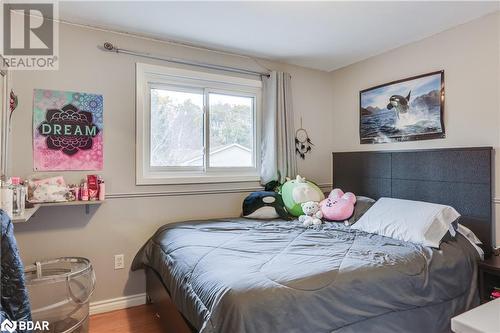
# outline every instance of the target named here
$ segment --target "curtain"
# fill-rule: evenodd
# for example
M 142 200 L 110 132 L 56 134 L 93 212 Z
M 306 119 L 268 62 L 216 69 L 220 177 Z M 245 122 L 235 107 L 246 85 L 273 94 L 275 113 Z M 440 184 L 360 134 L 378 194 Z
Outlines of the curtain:
M 294 119 L 292 106 L 291 85 L 291 75 L 287 73 L 273 71 L 268 78 L 263 78 L 263 102 L 261 158 L 261 183 L 265 184 L 271 181 L 276 180 L 282 183 L 286 177 L 296 178 L 297 170 L 297 165 L 295 151 L 295 138 Z

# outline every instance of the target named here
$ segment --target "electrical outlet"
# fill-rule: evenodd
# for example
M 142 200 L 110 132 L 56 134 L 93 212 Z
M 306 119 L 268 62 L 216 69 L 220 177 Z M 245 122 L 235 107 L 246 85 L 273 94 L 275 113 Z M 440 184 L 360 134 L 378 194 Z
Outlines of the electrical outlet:
M 114 256 L 114 268 L 115 270 L 120 269 L 124 269 L 124 256 L 123 254 L 119 254 Z

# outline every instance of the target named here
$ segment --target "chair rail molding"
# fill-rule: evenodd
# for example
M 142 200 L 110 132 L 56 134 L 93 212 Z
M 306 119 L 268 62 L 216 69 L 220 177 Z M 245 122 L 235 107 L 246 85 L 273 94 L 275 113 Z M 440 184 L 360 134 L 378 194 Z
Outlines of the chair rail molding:
M 156 197 L 179 196 L 197 195 L 216 194 L 244 193 L 248 193 L 256 191 L 263 191 L 265 188 L 258 186 L 254 187 L 233 188 L 225 189 L 217 189 L 195 190 L 185 190 L 177 191 L 173 190 L 167 191 L 134 192 L 110 193 L 106 195 L 106 199 L 138 198 Z M 322 183 L 317 186 L 324 191 L 330 191 L 332 187 L 332 183 Z

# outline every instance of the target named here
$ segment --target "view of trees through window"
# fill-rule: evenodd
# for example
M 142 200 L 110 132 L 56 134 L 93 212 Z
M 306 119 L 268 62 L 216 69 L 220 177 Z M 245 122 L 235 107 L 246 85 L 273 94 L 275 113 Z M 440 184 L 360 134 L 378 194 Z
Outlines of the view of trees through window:
M 204 154 L 203 91 L 178 91 L 171 89 L 165 89 L 151 88 L 151 133 L 150 160 L 151 166 L 203 166 L 204 160 Z M 254 97 L 249 97 L 210 93 L 208 97 L 209 101 L 209 125 L 210 153 L 209 159 L 211 167 L 252 167 L 254 163 Z
M 215 167 L 249 167 L 253 166 L 253 143 L 254 139 L 253 104 L 253 98 L 210 93 L 209 95 L 210 133 L 210 166 Z

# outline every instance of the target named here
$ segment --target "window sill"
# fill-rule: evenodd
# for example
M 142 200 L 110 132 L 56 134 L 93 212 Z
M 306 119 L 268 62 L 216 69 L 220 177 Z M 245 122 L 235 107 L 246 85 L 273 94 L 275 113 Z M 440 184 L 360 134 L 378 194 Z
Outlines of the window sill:
M 136 180 L 136 185 L 171 185 L 194 184 L 209 184 L 230 183 L 259 182 L 261 178 L 257 175 L 242 174 L 226 175 L 184 175 L 166 176 L 163 174 L 156 174 L 152 173 L 147 176 L 138 176 Z

